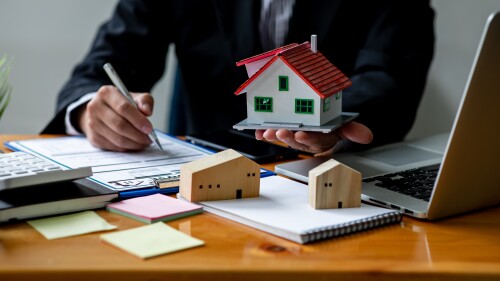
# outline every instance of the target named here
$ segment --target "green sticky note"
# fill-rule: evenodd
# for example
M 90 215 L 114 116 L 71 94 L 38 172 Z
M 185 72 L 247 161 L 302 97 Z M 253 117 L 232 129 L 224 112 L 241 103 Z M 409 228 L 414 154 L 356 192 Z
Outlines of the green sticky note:
M 60 216 L 27 221 L 27 223 L 38 231 L 49 240 L 54 239 L 84 234 L 94 232 L 115 229 L 115 226 L 108 223 L 93 211 L 87 211 L 78 213 Z
M 189 248 L 204 245 L 203 241 L 192 237 L 181 232 L 161 222 L 157 222 L 157 223 L 123 231 L 100 235 L 102 240 L 141 258 L 143 259 L 181 250 Z

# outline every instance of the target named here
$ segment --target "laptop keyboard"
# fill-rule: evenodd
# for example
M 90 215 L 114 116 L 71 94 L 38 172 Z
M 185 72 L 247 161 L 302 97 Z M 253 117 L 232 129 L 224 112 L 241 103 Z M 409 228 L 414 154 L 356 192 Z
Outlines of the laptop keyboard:
M 384 188 L 419 199 L 429 202 L 440 165 L 434 165 L 397 172 L 368 178 L 364 179 L 363 182 L 368 182 L 380 187 Z

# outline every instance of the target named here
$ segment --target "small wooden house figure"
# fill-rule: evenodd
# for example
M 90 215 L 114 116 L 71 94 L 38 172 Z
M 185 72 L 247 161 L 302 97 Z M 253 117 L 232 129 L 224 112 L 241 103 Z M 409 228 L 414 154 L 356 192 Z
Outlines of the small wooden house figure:
M 237 152 L 231 149 L 223 151 L 185 164 L 180 167 L 180 194 L 183 198 L 192 202 L 234 199 L 253 197 L 258 197 L 260 190 L 260 166 L 256 163 Z
M 322 54 L 316 50 L 316 38 L 314 34 L 310 42 L 299 44 L 295 43 L 272 50 L 237 62 L 237 66 L 245 65 L 249 79 L 236 90 L 235 94 L 238 95 L 247 92 L 247 124 L 257 124 L 264 126 L 278 124 L 282 127 L 297 128 L 304 126 L 321 126 L 341 115 L 342 111 L 342 90 L 352 85 L 351 80 L 347 77 Z
M 347 208 L 360 207 L 361 203 L 361 173 L 337 161 L 331 159 L 309 171 L 309 204 L 316 209 L 324 209 Z

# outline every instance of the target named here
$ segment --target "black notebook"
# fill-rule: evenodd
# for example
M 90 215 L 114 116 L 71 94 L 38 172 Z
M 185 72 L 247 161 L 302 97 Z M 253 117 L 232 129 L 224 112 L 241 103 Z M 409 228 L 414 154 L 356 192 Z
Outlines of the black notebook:
M 81 180 L 38 185 L 0 191 L 0 222 L 4 222 L 58 214 L 99 208 L 103 207 L 110 201 L 118 197 L 117 192 L 102 186 L 88 179 L 79 179 Z
M 401 212 L 369 205 L 362 204 L 360 208 L 327 209 L 317 210 L 308 205 L 308 186 L 279 176 L 272 176 L 261 179 L 260 196 L 255 198 L 247 198 L 236 200 L 205 201 L 200 203 L 206 211 L 293 241 L 303 244 L 353 233 L 401 221 L 402 217 Z

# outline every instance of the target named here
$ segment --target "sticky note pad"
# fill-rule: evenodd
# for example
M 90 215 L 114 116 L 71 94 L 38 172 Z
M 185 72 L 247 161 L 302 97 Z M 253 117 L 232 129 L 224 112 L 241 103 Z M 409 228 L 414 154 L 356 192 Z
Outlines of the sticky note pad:
M 153 224 L 127 230 L 100 235 L 102 240 L 128 252 L 134 255 L 144 259 L 156 256 L 189 248 L 204 245 L 203 241 L 192 237 L 181 232 L 161 222 L 158 222 Z
M 94 232 L 115 229 L 115 226 L 108 223 L 93 211 L 86 211 L 78 213 L 47 218 L 27 221 L 27 223 L 38 231 L 49 240 L 54 239 L 79 235 Z
M 154 195 L 139 197 L 125 200 L 109 204 L 106 207 L 108 211 L 120 214 L 140 221 L 146 223 L 152 223 L 160 221 L 167 221 L 195 214 L 203 212 L 202 206 L 197 205 L 190 202 L 184 201 L 160 194 L 154 194 Z

